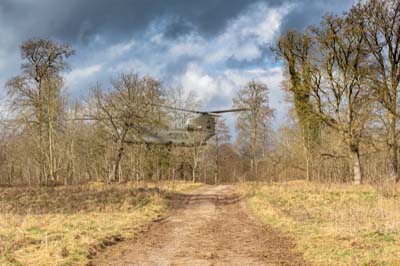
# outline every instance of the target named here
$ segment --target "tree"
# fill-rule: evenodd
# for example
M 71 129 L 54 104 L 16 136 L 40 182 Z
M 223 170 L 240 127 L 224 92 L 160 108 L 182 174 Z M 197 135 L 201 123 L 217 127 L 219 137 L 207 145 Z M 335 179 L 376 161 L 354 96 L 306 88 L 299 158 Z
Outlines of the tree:
M 309 32 L 299 33 L 295 31 L 289 31 L 280 37 L 274 50 L 278 57 L 284 61 L 285 65 L 285 69 L 288 76 L 288 84 L 287 88 L 293 96 L 294 108 L 301 130 L 304 142 L 307 173 L 307 180 L 311 179 L 310 165 L 316 145 L 320 143 L 320 121 L 315 114 L 311 96 L 312 92 L 312 87 L 320 82 L 320 78 L 319 71 L 311 64 L 313 51 L 315 50 L 315 42 Z
M 169 111 L 170 119 L 172 122 L 172 126 L 178 128 L 184 128 L 186 123 L 189 119 L 194 117 L 194 114 L 190 112 L 184 112 L 175 109 L 179 109 L 198 110 L 201 106 L 201 101 L 197 98 L 195 93 L 192 90 L 186 93 L 182 87 L 176 87 L 169 90 L 168 93 L 167 103 L 169 107 L 172 107 L 167 111 Z
M 319 122 L 317 118 L 314 114 L 314 107 L 311 102 L 311 92 L 313 83 L 318 82 L 319 78 L 318 74 L 310 63 L 312 51 L 314 50 L 314 41 L 308 32 L 303 33 L 299 33 L 295 31 L 289 31 L 279 38 L 276 48 L 274 50 L 279 58 L 284 60 L 289 80 L 289 84 L 288 88 L 293 94 L 294 106 L 296 114 L 303 132 L 303 137 L 306 143 L 306 146 L 313 146 L 318 142 L 319 136 Z
M 193 144 L 190 148 L 191 158 L 190 163 L 192 171 L 192 182 L 195 182 L 199 180 L 196 178 L 200 162 L 201 162 L 204 157 L 204 151 L 203 146 L 207 143 L 204 141 L 205 137 L 205 133 L 200 131 L 193 131 L 186 134 L 186 139 L 189 143 L 193 143 Z
M 237 95 L 233 100 L 235 108 L 245 108 L 250 109 L 245 112 L 241 112 L 238 116 L 236 127 L 238 130 L 239 140 L 246 144 L 247 143 L 250 148 L 251 158 L 250 165 L 251 163 L 251 169 L 256 179 L 258 175 L 257 170 L 257 143 L 260 127 L 260 122 L 265 120 L 267 118 L 272 116 L 272 110 L 269 106 L 268 91 L 267 85 L 256 81 L 251 81 L 238 91 Z
M 363 170 L 360 158 L 360 142 L 363 136 L 366 122 L 370 119 L 371 109 L 370 92 L 368 88 L 368 77 L 370 70 L 368 60 L 368 53 L 365 48 L 365 39 L 362 30 L 354 19 L 350 15 L 344 18 L 331 16 L 326 16 L 319 27 L 315 27 L 313 31 L 318 47 L 318 55 L 315 60 L 309 64 L 315 64 L 315 69 L 320 69 L 321 82 L 312 88 L 318 116 L 327 126 L 335 130 L 343 136 L 343 141 L 347 144 L 353 163 L 354 184 L 360 184 L 363 180 Z
M 141 137 L 145 132 L 153 130 L 161 123 L 161 118 L 162 114 L 160 108 L 162 101 L 162 91 L 160 83 L 152 78 L 148 77 L 141 78 L 136 74 L 128 73 L 130 74 L 122 74 L 119 79 L 112 82 L 112 88 L 105 92 L 98 86 L 93 89 L 93 94 L 95 106 L 95 112 L 91 117 L 100 122 L 114 142 L 112 165 L 109 174 L 109 181 L 114 182 L 118 180 L 121 159 L 124 153 L 125 146 L 128 138 L 130 138 L 130 142 L 141 142 Z
M 31 39 L 22 43 L 21 48 L 21 56 L 24 61 L 21 66 L 22 73 L 8 81 L 6 85 L 8 90 L 8 94 L 11 98 L 12 108 L 20 123 L 26 128 L 33 127 L 35 132 L 34 135 L 38 149 L 38 155 L 36 159 L 40 166 L 39 177 L 41 183 L 48 184 L 49 181 L 55 181 L 56 177 L 56 165 L 54 136 L 56 123 L 60 115 L 62 107 L 61 91 L 62 87 L 62 81 L 61 72 L 65 70 L 68 66 L 65 59 L 74 54 L 74 51 L 69 45 L 46 39 Z
M 350 15 L 358 19 L 363 32 L 368 51 L 371 55 L 371 62 L 374 67 L 373 75 L 371 75 L 373 95 L 385 110 L 386 114 L 385 124 L 386 124 L 388 154 L 389 160 L 389 175 L 393 180 L 400 181 L 400 176 L 398 166 L 398 155 L 397 126 L 399 117 L 398 102 L 400 78 L 400 2 L 396 0 L 371 0 L 363 4 L 359 4 L 350 11 Z
M 228 126 L 226 125 L 225 120 L 226 119 L 217 119 L 217 121 L 215 131 L 215 135 L 213 139 L 212 144 L 214 145 L 215 159 L 215 167 L 214 180 L 214 184 L 218 184 L 220 180 L 220 166 L 222 157 L 221 150 L 222 145 L 226 144 L 230 141 L 231 137 Z
M 168 97 L 167 102 L 170 107 L 169 112 L 169 116 L 171 123 L 171 127 L 184 129 L 188 120 L 195 117 L 194 113 L 177 110 L 178 109 L 199 110 L 201 103 L 194 92 L 190 91 L 186 93 L 182 87 L 176 87 L 168 91 Z M 191 169 L 190 177 L 194 183 L 196 180 L 196 175 L 199 163 L 201 160 L 202 145 L 205 143 L 200 143 L 204 136 L 196 133 L 193 134 L 190 133 L 186 135 L 188 143 L 196 143 L 193 147 L 188 148 L 172 147 L 173 151 L 171 154 L 174 156 L 173 160 L 177 165 L 173 165 L 173 172 L 175 172 L 175 167 L 177 167 L 180 177 L 184 179 L 185 173 L 184 174 L 185 164 L 190 165 Z

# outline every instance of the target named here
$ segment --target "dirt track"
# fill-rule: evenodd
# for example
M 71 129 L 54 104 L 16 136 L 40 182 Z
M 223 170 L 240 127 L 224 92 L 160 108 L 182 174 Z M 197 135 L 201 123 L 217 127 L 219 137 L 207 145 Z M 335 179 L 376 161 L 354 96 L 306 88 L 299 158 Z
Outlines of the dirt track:
M 248 215 L 245 205 L 229 186 L 208 186 L 200 189 L 191 194 L 174 196 L 175 207 L 170 212 L 166 219 L 161 220 L 155 223 L 147 230 L 134 239 L 125 241 L 108 248 L 93 260 L 92 264 L 98 266 L 112 265 L 119 266 L 168 266 L 186 265 L 197 266 L 216 266 L 301 265 L 307 265 L 304 261 L 302 255 L 293 251 L 294 245 L 290 238 L 284 236 L 272 228 L 263 226 Z

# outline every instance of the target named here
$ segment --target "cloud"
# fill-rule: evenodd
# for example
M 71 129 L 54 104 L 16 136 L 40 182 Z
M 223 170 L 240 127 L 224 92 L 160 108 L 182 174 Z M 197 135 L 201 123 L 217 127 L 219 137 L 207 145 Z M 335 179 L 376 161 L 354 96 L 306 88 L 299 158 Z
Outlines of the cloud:
M 95 74 L 99 73 L 102 69 L 102 65 L 100 64 L 96 64 L 80 68 L 76 68 L 64 76 L 65 80 L 65 83 L 68 88 L 72 88 L 73 89 L 68 92 L 78 94 L 77 97 L 80 94 L 82 94 L 82 90 L 87 90 L 89 87 L 91 83 L 92 85 L 94 81 L 93 79 Z
M 264 56 L 263 48 L 270 46 L 274 38 L 279 31 L 282 19 L 291 9 L 290 5 L 272 8 L 265 4 L 261 3 L 256 3 L 245 10 L 235 18 L 232 18 L 228 27 L 218 35 L 213 38 L 205 39 L 198 35 L 191 34 L 172 43 L 169 51 L 173 56 L 182 55 L 191 56 L 197 58 L 189 63 L 182 75 L 178 75 L 174 80 L 174 84 L 181 84 L 185 89 L 195 91 L 202 101 L 212 107 L 217 104 L 227 106 L 232 104 L 231 100 L 234 95 L 236 90 L 252 79 L 260 79 L 267 75 L 271 76 L 267 70 L 261 71 L 261 65 L 252 65 L 252 61 L 256 59 L 260 59 Z M 227 62 L 232 59 L 247 62 L 247 70 L 243 67 L 239 69 L 230 68 Z M 272 80 L 265 80 L 269 82 Z
M 197 57 L 209 64 L 220 63 L 230 59 L 241 61 L 251 61 L 260 57 L 263 55 L 263 48 L 267 47 L 278 32 L 282 19 L 291 9 L 291 5 L 286 5 L 276 8 L 272 8 L 264 3 L 259 2 L 251 5 L 238 16 L 233 18 L 229 21 L 228 26 L 216 36 L 205 38 L 199 33 L 190 33 L 180 37 L 173 41 L 167 39 L 163 39 L 163 35 L 158 35 L 158 40 L 164 43 L 170 43 L 170 50 L 171 56 L 192 56 Z
M 203 68 L 196 64 L 190 64 L 185 73 L 181 76 L 175 82 L 180 85 L 187 90 L 193 91 L 203 103 L 209 104 L 215 97 L 221 97 L 225 99 L 231 98 L 234 85 L 230 79 L 227 79 L 225 75 L 212 76 L 206 72 Z

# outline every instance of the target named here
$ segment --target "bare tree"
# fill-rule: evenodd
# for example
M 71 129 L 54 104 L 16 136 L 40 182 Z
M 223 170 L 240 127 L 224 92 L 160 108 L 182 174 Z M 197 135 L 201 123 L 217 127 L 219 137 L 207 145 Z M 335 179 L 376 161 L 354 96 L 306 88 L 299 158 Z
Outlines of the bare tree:
M 170 117 L 174 127 L 180 128 L 184 128 L 185 124 L 189 119 L 194 117 L 194 113 L 179 111 L 173 108 L 181 109 L 197 110 L 201 107 L 201 103 L 194 92 L 190 91 L 186 93 L 182 87 L 176 87 L 169 90 L 168 93 L 167 104 L 172 108 L 168 110 Z
M 330 16 L 326 16 L 320 26 L 314 28 L 315 39 L 318 44 L 318 56 L 315 60 L 316 66 L 321 72 L 322 81 L 318 85 L 313 87 L 313 96 L 316 103 L 316 107 L 319 117 L 326 125 L 340 133 L 343 137 L 344 142 L 348 145 L 350 154 L 353 162 L 354 184 L 360 184 L 363 180 L 363 171 L 360 158 L 360 142 L 365 131 L 365 125 L 371 114 L 371 108 L 370 93 L 367 80 L 369 71 L 368 54 L 365 48 L 365 39 L 362 30 L 351 16 L 345 18 Z
M 56 177 L 56 169 L 54 135 L 55 124 L 60 114 L 62 80 L 60 73 L 68 67 L 65 60 L 75 52 L 69 45 L 55 42 L 47 39 L 32 39 L 25 42 L 21 45 L 21 56 L 24 61 L 21 66 L 22 73 L 7 82 L 8 94 L 11 97 L 12 107 L 18 120 L 26 127 L 33 127 L 35 130 L 35 138 L 37 142 L 38 152 L 37 160 L 40 166 L 40 171 L 39 175 L 40 181 L 47 185 L 49 181 L 55 181 Z
M 93 92 L 96 108 L 94 118 L 102 123 L 108 133 L 112 138 L 115 144 L 114 149 L 114 157 L 112 160 L 112 165 L 109 175 L 109 181 L 117 181 L 120 169 L 120 163 L 123 156 L 127 138 L 131 138 L 131 141 L 141 142 L 141 137 L 145 132 L 149 131 L 161 122 L 161 116 L 160 105 L 162 102 L 162 91 L 159 82 L 149 77 L 140 78 L 137 74 L 122 74 L 120 78 L 112 82 L 112 89 L 105 93 L 100 87 L 93 88 Z
M 213 139 L 214 148 L 215 156 L 214 154 L 215 160 L 215 167 L 214 180 L 214 184 L 218 184 L 220 180 L 220 168 L 222 156 L 221 151 L 221 146 L 229 142 L 231 138 L 230 131 L 229 133 L 229 128 L 226 124 L 224 119 L 218 119 L 216 125 L 215 132 L 215 136 Z
M 398 142 L 397 138 L 398 134 L 397 126 L 399 117 L 398 101 L 400 78 L 400 2 L 396 0 L 371 0 L 363 4 L 359 4 L 350 11 L 350 15 L 358 19 L 363 31 L 368 49 L 374 69 L 371 76 L 374 92 L 374 96 L 386 112 L 386 117 L 385 121 L 387 134 L 387 140 L 389 163 L 389 171 L 390 177 L 398 182 L 400 181 L 400 176 L 398 166 Z
M 191 175 L 192 179 L 192 182 L 195 182 L 200 181 L 195 177 L 197 177 L 198 169 L 199 169 L 199 165 L 204 157 L 202 156 L 204 152 L 203 146 L 207 143 L 204 141 L 205 137 L 205 133 L 204 133 L 200 131 L 194 131 L 186 134 L 186 139 L 188 143 L 192 143 L 192 147 L 189 147 L 191 155 L 191 158 L 190 163 L 192 171 Z
M 272 115 L 272 111 L 269 106 L 268 91 L 267 85 L 259 82 L 251 81 L 238 91 L 237 95 L 233 100 L 235 108 L 246 108 L 250 111 L 242 112 L 238 115 L 237 128 L 239 131 L 239 140 L 246 142 L 246 138 L 250 135 L 249 144 L 251 155 L 251 168 L 256 179 L 258 175 L 257 170 L 257 138 L 259 134 L 260 126 L 260 121 Z

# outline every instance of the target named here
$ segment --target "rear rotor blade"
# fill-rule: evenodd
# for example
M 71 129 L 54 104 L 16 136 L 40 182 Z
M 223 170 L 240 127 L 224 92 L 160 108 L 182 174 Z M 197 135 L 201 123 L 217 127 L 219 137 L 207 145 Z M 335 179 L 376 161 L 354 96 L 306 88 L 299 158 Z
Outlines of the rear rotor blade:
M 204 114 L 208 112 L 205 112 L 194 110 L 187 109 L 175 107 L 164 105 L 158 105 L 161 107 L 173 110 L 187 112 L 199 114 Z
M 250 109 L 246 108 L 242 108 L 232 109 L 223 110 L 205 111 L 192 110 L 188 109 L 175 107 L 164 105 L 158 105 L 158 106 L 172 110 L 187 112 L 199 114 L 209 114 L 213 115 L 222 113 L 235 112 L 247 111 Z

